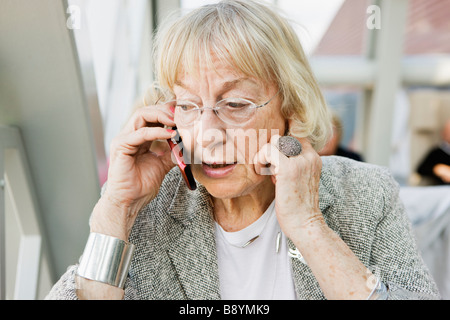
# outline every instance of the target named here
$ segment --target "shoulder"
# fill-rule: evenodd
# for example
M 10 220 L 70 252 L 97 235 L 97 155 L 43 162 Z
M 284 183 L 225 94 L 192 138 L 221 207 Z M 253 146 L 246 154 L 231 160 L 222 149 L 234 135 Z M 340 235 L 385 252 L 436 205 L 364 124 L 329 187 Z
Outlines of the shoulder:
M 345 157 L 333 156 L 329 156 L 327 157 L 322 157 L 322 170 L 321 179 L 325 186 L 331 188 L 358 189 L 370 187 L 375 187 L 377 183 L 388 184 L 392 184 L 393 181 L 392 176 L 388 168 L 363 162 L 353 160 Z
M 334 209 L 341 214 L 357 215 L 361 218 L 366 215 L 368 219 L 373 219 L 376 215 L 379 219 L 386 213 L 398 197 L 399 187 L 387 168 L 342 157 L 336 156 L 322 157 L 322 165 L 321 183 L 326 193 L 331 194 L 334 200 Z
M 329 227 L 338 234 L 364 263 L 369 263 L 370 253 L 373 252 L 372 243 L 380 233 L 393 237 L 393 233 L 404 228 L 407 224 L 406 215 L 399 204 L 399 188 L 388 169 L 380 166 L 364 163 L 341 157 L 323 157 L 323 168 L 321 178 L 322 196 L 319 193 L 319 197 L 333 199 L 328 201 L 330 205 L 322 212 Z

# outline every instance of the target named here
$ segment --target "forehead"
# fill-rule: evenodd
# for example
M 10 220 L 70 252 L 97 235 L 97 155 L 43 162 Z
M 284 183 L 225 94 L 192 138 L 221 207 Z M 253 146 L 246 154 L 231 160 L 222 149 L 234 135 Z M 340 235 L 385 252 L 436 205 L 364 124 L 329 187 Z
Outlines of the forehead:
M 238 88 L 261 89 L 266 86 L 264 81 L 258 79 L 254 76 L 245 74 L 233 66 L 227 61 L 222 60 L 212 55 L 209 60 L 207 59 L 198 59 L 195 65 L 188 69 L 182 67 L 178 73 L 174 85 L 185 89 L 190 89 L 201 86 L 206 82 L 210 85 L 217 86 L 225 90 L 228 89 Z
M 262 84 L 258 82 L 253 79 L 244 77 L 240 78 L 239 77 L 234 79 L 232 78 L 229 79 L 227 78 L 216 77 L 216 80 L 213 80 L 212 86 L 216 86 L 221 90 L 225 91 L 235 89 L 246 89 L 250 90 L 253 89 L 258 91 L 262 89 Z M 175 83 L 175 90 L 176 86 L 189 91 L 193 91 L 197 88 L 202 86 L 201 79 L 195 82 L 195 79 L 187 77 L 187 79 L 181 80 L 177 80 Z M 208 86 L 211 86 L 211 82 L 208 82 Z

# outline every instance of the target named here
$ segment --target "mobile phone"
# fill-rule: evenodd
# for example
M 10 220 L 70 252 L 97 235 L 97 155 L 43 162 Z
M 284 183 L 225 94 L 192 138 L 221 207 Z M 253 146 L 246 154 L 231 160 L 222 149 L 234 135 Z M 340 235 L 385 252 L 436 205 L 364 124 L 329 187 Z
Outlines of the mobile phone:
M 185 163 L 183 151 L 183 145 L 181 137 L 176 127 L 172 127 L 171 129 L 176 131 L 177 133 L 172 139 L 166 139 L 175 158 L 184 180 L 187 186 L 190 190 L 194 190 L 197 188 L 195 180 L 192 173 L 190 165 Z

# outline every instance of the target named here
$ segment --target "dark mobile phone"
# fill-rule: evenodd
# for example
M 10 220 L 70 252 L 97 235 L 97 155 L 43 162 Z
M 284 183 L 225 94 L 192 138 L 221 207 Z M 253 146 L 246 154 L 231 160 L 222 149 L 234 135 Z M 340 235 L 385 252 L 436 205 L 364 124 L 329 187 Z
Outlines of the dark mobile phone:
M 176 127 L 172 127 L 171 129 L 177 132 L 176 136 L 170 139 L 167 139 L 169 145 L 173 155 L 174 155 L 178 166 L 187 185 L 190 190 L 194 190 L 197 188 L 195 180 L 192 173 L 190 165 L 185 163 L 183 151 L 183 145 L 181 137 Z

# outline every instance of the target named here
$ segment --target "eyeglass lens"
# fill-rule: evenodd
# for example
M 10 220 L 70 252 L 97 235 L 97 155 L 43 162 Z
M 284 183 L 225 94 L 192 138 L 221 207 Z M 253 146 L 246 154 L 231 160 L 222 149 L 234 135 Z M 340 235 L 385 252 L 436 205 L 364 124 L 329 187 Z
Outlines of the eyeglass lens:
M 255 104 L 247 100 L 238 98 L 230 98 L 219 101 L 213 109 L 217 116 L 224 122 L 235 125 L 241 125 L 251 120 L 255 112 Z M 186 125 L 190 125 L 200 118 L 200 116 L 204 108 L 200 108 L 192 102 L 186 101 L 177 101 L 177 108 L 180 114 L 179 120 Z M 211 109 L 210 107 L 205 109 Z

